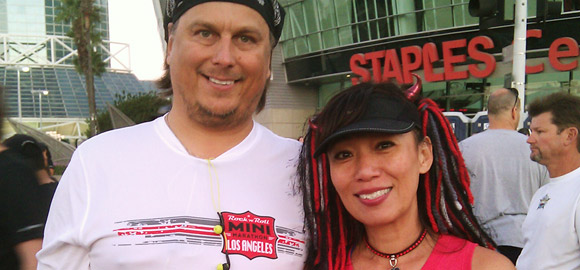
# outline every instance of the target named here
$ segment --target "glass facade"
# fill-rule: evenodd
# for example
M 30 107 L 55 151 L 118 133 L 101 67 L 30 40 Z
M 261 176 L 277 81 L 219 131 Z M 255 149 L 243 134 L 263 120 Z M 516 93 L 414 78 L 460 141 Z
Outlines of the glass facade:
M 504 0 L 504 22 L 499 25 L 500 29 L 486 32 L 478 29 L 479 19 L 470 15 L 468 11 L 469 0 L 281 0 L 287 12 L 281 41 L 289 82 L 315 85 L 319 93 L 319 106 L 323 106 L 329 98 L 337 92 L 351 84 L 349 63 L 351 55 L 396 49 L 399 54 L 402 47 L 417 46 L 421 47 L 428 42 L 434 42 L 440 60 L 432 63 L 436 73 L 443 72 L 443 56 L 441 44 L 446 41 L 472 38 L 481 35 L 490 36 L 495 43 L 493 48 L 485 52 L 494 56 L 498 66 L 492 75 L 482 78 L 470 76 L 466 79 L 429 82 L 424 79 L 423 95 L 434 99 L 443 108 L 449 111 L 460 111 L 468 113 L 474 113 L 485 109 L 489 93 L 510 83 L 508 75 L 511 71 L 511 63 L 502 62 L 502 48 L 510 44 L 513 39 L 513 28 L 514 0 Z M 580 41 L 580 36 L 564 29 L 576 28 L 580 20 L 580 6 L 577 1 L 560 0 L 562 16 L 567 18 L 559 23 L 536 23 L 537 0 L 528 0 L 528 28 L 543 29 L 543 38 L 528 40 L 528 58 L 547 62 L 548 50 L 551 42 L 560 37 L 570 37 Z M 539 96 L 556 91 L 580 92 L 578 68 L 563 72 L 547 68 L 542 73 L 526 75 L 527 103 Z M 463 66 L 456 64 L 454 68 L 464 70 L 474 61 L 468 56 Z M 466 47 L 453 50 L 456 55 L 467 55 Z M 371 70 L 371 66 L 367 60 L 365 68 Z M 423 76 L 423 70 L 413 71 Z M 380 59 L 382 68 L 386 60 Z
M 5 87 L 4 97 L 0 97 L 7 105 L 7 117 L 18 117 L 18 91 L 20 87 L 22 118 L 37 118 L 41 117 L 40 108 L 42 108 L 42 117 L 59 119 L 74 118 L 87 118 L 89 114 L 84 76 L 80 75 L 74 68 L 72 58 L 75 53 L 72 38 L 65 37 L 70 30 L 70 24 L 55 21 L 58 9 L 62 4 L 61 0 L 0 0 L 0 84 Z M 113 103 L 116 94 L 144 92 L 155 90 L 154 85 L 141 83 L 135 75 L 128 72 L 114 72 L 108 71 L 100 76 L 95 76 L 95 85 L 96 105 L 99 110 L 106 108 L 106 102 Z M 96 27 L 101 34 L 104 48 L 110 48 L 109 35 L 108 8 L 108 0 L 93 0 L 100 9 L 100 17 L 101 21 Z M 103 57 L 110 57 L 109 49 L 98 47 L 103 53 Z M 39 97 L 38 92 L 42 90 L 48 90 L 48 95 Z M 30 71 L 16 70 L 27 66 Z M 105 64 L 110 65 L 109 61 Z
M 63 4 L 60 0 L 44 0 L 45 6 L 46 31 L 47 35 L 62 36 L 66 36 L 71 27 L 70 24 L 62 22 L 57 22 L 56 17 L 58 12 L 58 8 Z M 93 25 L 100 34 L 103 40 L 109 40 L 108 17 L 108 4 L 107 0 L 94 0 L 95 4 L 100 10 L 100 23 Z M 58 58 L 64 57 L 68 54 L 68 50 L 63 46 L 55 46 L 54 55 Z M 65 43 L 65 46 L 74 47 L 71 40 Z M 72 59 L 68 59 L 63 63 L 72 64 Z M 54 53 L 50 49 L 48 53 Z
M 27 118 L 40 118 L 40 107 L 42 107 L 42 116 L 46 118 L 84 118 L 88 116 L 88 101 L 85 86 L 84 76 L 77 73 L 74 69 L 53 67 L 30 68 L 28 72 L 20 72 L 20 81 L 18 81 L 17 71 L 0 67 L 0 84 L 5 86 L 5 95 L 2 99 L 7 105 L 7 117 L 18 117 L 18 104 L 17 100 L 19 83 L 21 91 L 22 117 Z M 141 83 L 134 74 L 105 72 L 101 77 L 95 77 L 96 106 L 101 109 L 106 108 L 106 103 L 114 104 L 115 94 L 144 92 L 154 90 L 154 86 Z M 37 94 L 32 91 L 48 90 L 48 95 L 43 96 L 41 100 Z M 40 101 L 42 102 L 42 106 L 38 106 Z
M 61 4 L 61 0 L 0 0 L 0 33 L 11 35 L 11 41 L 15 41 L 20 42 L 15 50 L 15 46 L 7 48 L 8 55 L 3 55 L 5 59 L 18 57 L 16 50 L 25 51 L 31 50 L 35 53 L 28 59 L 21 59 L 18 63 L 25 64 L 34 64 L 42 61 L 34 58 L 45 54 L 47 58 L 54 56 L 60 58 L 66 56 L 69 51 L 66 47 L 74 48 L 72 41 L 67 41 L 63 44 L 57 44 L 53 52 L 50 47 L 44 48 L 38 48 L 34 46 L 41 42 L 45 36 L 66 36 L 70 29 L 70 24 L 56 21 L 56 15 Z M 95 0 L 95 5 L 101 9 L 100 16 L 101 21 L 96 27 L 97 31 L 101 34 L 103 40 L 109 40 L 108 17 L 108 0 Z M 66 59 L 62 64 L 72 64 L 72 59 Z M 0 43 L 0 48 L 4 45 Z
M 361 43 L 368 41 L 414 33 L 468 25 L 478 24 L 478 19 L 470 16 L 467 9 L 469 0 L 391 0 L 296 0 L 294 1 L 286 1 L 287 16 L 285 22 L 285 29 L 283 33 L 281 43 L 284 49 L 284 54 L 286 58 L 332 48 Z

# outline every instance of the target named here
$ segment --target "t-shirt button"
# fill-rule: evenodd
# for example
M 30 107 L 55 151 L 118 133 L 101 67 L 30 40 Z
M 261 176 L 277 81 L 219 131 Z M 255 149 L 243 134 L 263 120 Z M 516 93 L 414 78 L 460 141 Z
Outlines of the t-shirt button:
M 219 235 L 220 234 L 223 232 L 223 227 L 220 225 L 215 225 L 213 229 L 214 233 Z

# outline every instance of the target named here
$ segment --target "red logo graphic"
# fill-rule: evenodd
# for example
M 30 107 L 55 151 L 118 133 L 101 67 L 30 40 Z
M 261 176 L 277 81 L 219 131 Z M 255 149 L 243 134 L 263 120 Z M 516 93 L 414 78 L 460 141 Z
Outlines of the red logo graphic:
M 229 254 L 239 254 L 251 259 L 258 257 L 264 257 L 273 259 L 277 259 L 276 244 L 278 238 L 276 234 L 274 225 L 275 219 L 271 217 L 258 216 L 248 211 L 244 213 L 238 214 L 226 212 L 222 212 L 225 233 L 227 242 L 227 246 Z M 225 244 L 221 251 L 225 253 Z

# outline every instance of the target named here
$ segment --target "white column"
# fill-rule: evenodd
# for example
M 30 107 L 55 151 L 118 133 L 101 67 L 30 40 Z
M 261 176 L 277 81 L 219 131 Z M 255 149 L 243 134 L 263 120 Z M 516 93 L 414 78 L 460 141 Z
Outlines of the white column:
M 520 123 L 518 124 L 518 128 L 523 127 L 524 118 L 525 92 L 525 77 L 526 55 L 526 43 L 527 21 L 527 0 L 515 0 L 514 38 L 512 74 L 513 77 L 512 86 L 518 90 L 521 103 L 520 110 Z

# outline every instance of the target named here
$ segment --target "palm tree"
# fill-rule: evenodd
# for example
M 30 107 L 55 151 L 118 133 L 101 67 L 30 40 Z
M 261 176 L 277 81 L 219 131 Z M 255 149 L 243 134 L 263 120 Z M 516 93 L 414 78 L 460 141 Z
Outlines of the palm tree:
M 71 37 L 77 48 L 77 55 L 73 60 L 77 73 L 84 74 L 89 105 L 89 117 L 90 136 L 97 134 L 97 114 L 95 96 L 94 79 L 94 75 L 100 76 L 105 70 L 105 64 L 100 53 L 95 49 L 102 41 L 101 33 L 97 32 L 95 27 L 100 21 L 100 8 L 94 5 L 94 0 L 62 0 L 61 5 L 57 8 L 58 13 L 55 21 L 62 22 L 71 23 L 71 29 L 67 35 Z

